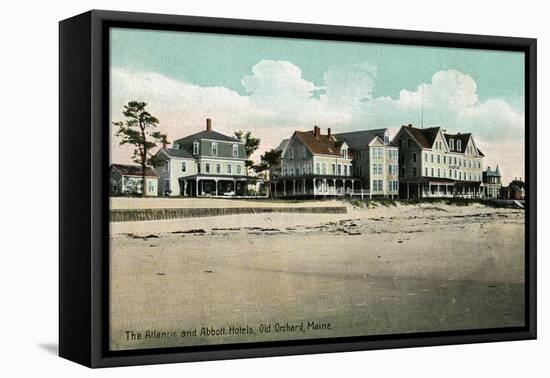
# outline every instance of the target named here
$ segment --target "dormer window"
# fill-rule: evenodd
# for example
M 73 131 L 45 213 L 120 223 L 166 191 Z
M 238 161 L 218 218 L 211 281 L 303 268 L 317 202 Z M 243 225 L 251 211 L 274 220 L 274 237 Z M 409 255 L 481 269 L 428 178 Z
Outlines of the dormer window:
M 305 159 L 307 155 L 306 154 L 306 149 L 304 146 L 302 149 L 302 159 Z
M 461 140 L 457 140 L 457 150 L 460 151 L 461 151 Z
M 348 150 L 344 148 L 343 150 L 342 148 L 342 157 L 345 159 L 349 158 L 348 157 Z
M 197 141 L 193 143 L 193 155 L 198 155 L 199 153 L 199 142 Z
M 218 144 L 217 142 L 213 142 L 211 145 L 211 155 L 214 156 L 218 156 Z
M 232 155 L 234 158 L 238 158 L 238 146 L 237 144 L 233 144 L 232 149 Z
M 451 150 L 454 150 L 454 139 L 450 138 L 452 139 L 449 139 L 449 145 Z
M 174 150 L 178 150 L 179 148 L 179 144 L 173 144 L 173 148 Z
M 387 145 L 389 144 L 390 140 L 388 135 L 384 135 L 384 144 Z

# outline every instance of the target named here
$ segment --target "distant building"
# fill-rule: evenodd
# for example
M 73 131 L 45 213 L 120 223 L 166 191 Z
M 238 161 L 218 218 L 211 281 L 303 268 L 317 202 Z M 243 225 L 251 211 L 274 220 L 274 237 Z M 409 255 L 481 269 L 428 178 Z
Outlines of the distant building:
M 502 185 L 501 182 L 501 174 L 498 165 L 494 171 L 489 167 L 483 173 L 484 197 L 487 198 L 499 198 Z
M 506 187 L 502 187 L 500 192 L 502 198 L 506 199 L 521 200 L 525 199 L 525 182 L 519 179 L 515 179 Z
M 276 149 L 281 151 L 281 163 L 279 167 L 274 167 L 271 171 L 271 192 L 276 197 L 296 197 L 341 196 L 362 190 L 361 180 L 353 174 L 352 155 L 346 142 L 335 137 L 329 128 L 327 134 L 322 134 L 319 127 L 315 126 L 312 131 L 295 131 L 289 139 L 283 140 Z
M 164 164 L 156 169 L 159 180 L 159 191 L 161 195 L 174 196 L 241 196 L 246 194 L 247 180 L 245 169 L 246 156 L 244 143 L 233 137 L 222 134 L 213 130 L 211 119 L 206 119 L 206 129 L 197 133 L 173 141 L 173 148 L 161 148 L 156 155 L 159 159 L 163 160 Z
M 110 167 L 110 191 L 112 195 L 125 195 L 142 194 L 143 186 L 142 167 L 137 165 L 112 164 Z M 146 175 L 145 179 L 146 183 L 146 196 L 157 196 L 158 190 L 158 181 L 157 176 L 154 170 L 148 167 L 146 170 Z
M 354 175 L 362 179 L 363 189 L 368 190 L 370 197 L 397 197 L 399 192 L 398 171 L 398 147 L 390 141 L 389 129 L 375 129 L 373 130 L 368 130 L 335 134 L 337 140 L 345 141 L 353 157 L 353 165 Z
M 422 128 L 416 128 L 409 124 L 401 127 L 393 140 L 399 149 L 399 168 L 400 198 L 455 197 L 478 198 L 483 195 L 482 184 L 482 170 L 484 154 L 478 148 L 471 134 L 452 134 L 448 133 L 440 127 Z

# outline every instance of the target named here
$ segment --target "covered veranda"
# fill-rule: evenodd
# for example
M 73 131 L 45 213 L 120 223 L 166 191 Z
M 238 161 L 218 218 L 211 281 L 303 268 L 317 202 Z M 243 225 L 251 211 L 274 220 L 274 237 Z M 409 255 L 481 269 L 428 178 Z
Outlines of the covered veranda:
M 218 196 L 222 197 L 233 196 L 246 196 L 248 179 L 246 176 L 203 175 L 194 175 L 191 176 L 179 178 L 180 191 L 182 196 L 191 197 Z
M 281 177 L 273 180 L 271 184 L 271 192 L 274 197 L 317 197 L 355 195 L 360 195 L 364 193 L 361 179 L 350 176 L 324 176 L 307 175 L 303 176 L 291 176 Z
M 483 194 L 483 184 L 478 181 L 459 181 L 446 178 L 424 177 L 413 179 L 400 179 L 399 190 L 400 198 L 412 199 L 417 198 L 451 198 L 455 197 L 464 198 L 482 198 Z

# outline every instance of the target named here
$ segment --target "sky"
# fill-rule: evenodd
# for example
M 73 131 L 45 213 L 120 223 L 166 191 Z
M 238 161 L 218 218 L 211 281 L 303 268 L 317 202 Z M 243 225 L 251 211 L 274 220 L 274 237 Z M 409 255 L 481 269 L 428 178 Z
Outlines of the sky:
M 387 127 L 394 133 L 404 124 L 422 125 L 426 127 L 440 126 L 450 132 L 472 132 L 476 143 L 486 156 L 484 164 L 493 168 L 498 164 L 505 184 L 516 177 L 524 177 L 524 54 L 515 52 L 279 38 L 113 28 L 110 33 L 111 121 L 123 120 L 122 106 L 131 100 L 146 101 L 149 111 L 160 119 L 158 129 L 173 140 L 205 129 L 205 118 L 211 118 L 214 130 L 230 135 L 237 130 L 249 130 L 262 141 L 258 153 L 277 146 L 281 140 L 290 137 L 294 130 L 309 130 L 318 124 L 324 133 L 331 126 L 333 133 Z M 112 129 L 112 162 L 130 163 L 131 149 L 127 146 L 120 147 Z

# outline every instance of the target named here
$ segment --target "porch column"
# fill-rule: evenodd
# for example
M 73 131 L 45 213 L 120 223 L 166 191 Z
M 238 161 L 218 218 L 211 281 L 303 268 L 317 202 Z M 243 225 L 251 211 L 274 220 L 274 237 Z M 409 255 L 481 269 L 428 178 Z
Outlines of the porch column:
M 352 195 L 355 191 L 354 185 L 355 181 L 355 180 L 352 179 L 351 182 L 352 182 L 351 191 Z
M 429 182 L 428 185 L 428 197 L 431 197 L 431 192 L 432 194 L 431 189 L 431 182 Z
M 303 179 L 303 193 L 305 196 L 306 192 L 306 181 L 307 180 Z
M 326 193 L 327 191 L 327 180 L 325 179 L 323 179 L 322 186 L 322 191 Z
M 199 197 L 199 180 L 197 177 L 196 182 L 196 196 Z
M 334 192 L 337 193 L 336 183 L 336 179 L 332 179 L 333 182 Z
M 409 185 L 408 181 L 406 185 L 407 189 L 407 199 L 408 199 L 410 198 L 409 193 L 410 195 L 409 190 Z M 372 193 L 372 187 L 370 192 Z
M 213 180 L 215 181 L 215 195 L 218 196 L 218 181 L 217 179 Z
M 294 178 L 293 183 L 293 191 L 292 193 L 294 197 L 296 194 L 296 181 Z
M 184 180 L 184 191 L 183 195 L 186 196 L 187 196 L 187 180 Z
M 236 179 L 233 179 L 233 190 L 235 197 L 237 193 L 236 192 Z

